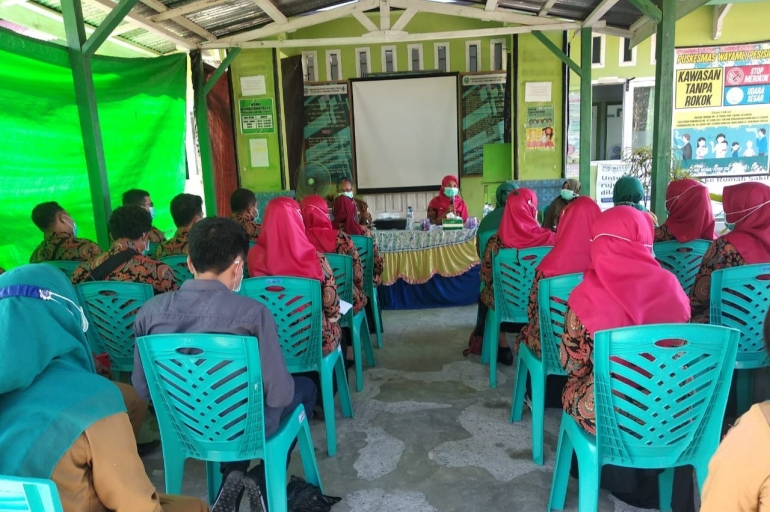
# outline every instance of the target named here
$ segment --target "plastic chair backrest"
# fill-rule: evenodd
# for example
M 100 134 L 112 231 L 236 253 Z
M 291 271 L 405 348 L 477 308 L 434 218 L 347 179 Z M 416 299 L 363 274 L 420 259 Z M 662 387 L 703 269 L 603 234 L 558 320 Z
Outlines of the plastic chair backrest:
M 352 304 L 353 302 L 353 271 L 352 269 L 353 261 L 351 256 L 338 254 L 325 253 L 325 255 L 334 275 L 338 293 L 340 299 Z M 349 327 L 351 322 L 352 308 L 340 321 L 341 327 Z
M 635 468 L 668 468 L 691 464 L 696 459 L 704 463 L 695 467 L 705 467 L 719 443 L 723 417 L 732 377 L 739 334 L 737 330 L 702 324 L 660 324 L 629 327 L 596 332 L 594 336 L 594 386 L 596 413 L 597 445 L 602 463 Z
M 70 280 L 76 269 L 82 262 L 80 261 L 58 260 L 56 261 L 47 261 L 43 263 L 48 264 L 59 268 Z
M 740 333 L 736 366 L 740 369 L 754 368 L 770 366 L 770 361 L 765 350 L 762 331 L 765 317 L 770 305 L 770 264 L 755 264 L 724 269 L 713 272 L 711 278 L 710 303 L 710 324 L 738 329 Z
M 527 308 L 529 295 L 536 269 L 543 257 L 552 249 L 549 247 L 538 247 L 520 250 L 516 249 L 501 249 L 493 257 L 493 271 L 495 310 L 500 322 L 527 323 Z
M 212 334 L 165 334 L 139 337 L 137 342 L 150 393 L 157 415 L 163 443 L 171 443 L 175 450 L 184 451 L 186 457 L 210 461 L 231 461 L 264 458 L 265 443 L 262 375 L 258 341 L 255 337 Z
M 162 258 L 160 262 L 167 264 L 170 268 L 179 286 L 186 281 L 194 278 L 193 274 L 191 273 L 187 264 L 188 255 L 175 255 Z
M 119 372 L 129 372 L 133 370 L 134 348 L 135 344 L 133 326 L 136 315 L 141 306 L 153 297 L 153 288 L 148 284 L 128 282 L 110 281 L 99 281 L 79 284 L 75 287 L 81 303 L 85 307 L 91 325 L 90 329 L 95 329 L 98 334 L 99 349 L 107 352 L 110 357 L 112 369 Z
M 160 243 L 154 242 L 149 242 L 148 250 L 148 254 L 152 256 L 153 258 L 157 251 L 157 249 L 160 245 Z
M 350 235 L 358 251 L 362 264 L 364 272 L 364 291 L 367 296 L 371 297 L 374 292 L 374 279 L 373 275 L 374 257 L 373 240 L 371 237 L 363 235 Z
M 271 312 L 277 325 L 278 335 L 287 367 L 291 373 L 307 371 L 319 371 L 322 355 L 322 300 L 320 282 L 313 279 L 276 276 L 244 279 L 240 293 L 265 305 Z
M 478 239 L 478 245 L 479 255 L 481 259 L 483 259 L 485 252 L 486 247 L 488 242 L 491 237 L 497 234 L 498 230 L 496 229 L 494 230 L 480 231 L 477 233 Z
M 703 258 L 711 244 L 711 241 L 701 240 L 695 240 L 687 243 L 680 243 L 676 241 L 671 241 L 655 243 L 653 247 L 656 259 L 662 267 L 675 275 L 685 292 L 689 294 Z
M 62 512 L 63 510 L 57 489 L 54 483 L 50 480 L 12 477 L 8 476 L 0 476 L 0 511 L 27 512 Z
M 565 317 L 568 306 L 567 301 L 571 292 L 583 279 L 583 273 L 570 274 L 541 279 L 538 285 L 538 304 L 541 344 L 544 364 L 548 374 L 564 374 L 560 360 L 560 347 L 565 326 Z

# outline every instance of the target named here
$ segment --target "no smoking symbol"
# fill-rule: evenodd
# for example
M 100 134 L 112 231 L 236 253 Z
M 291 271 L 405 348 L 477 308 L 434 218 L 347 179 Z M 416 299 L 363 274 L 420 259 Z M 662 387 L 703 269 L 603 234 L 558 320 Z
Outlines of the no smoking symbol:
M 729 71 L 727 75 L 728 82 L 732 85 L 737 85 L 743 82 L 744 76 L 744 72 L 739 68 L 734 68 Z

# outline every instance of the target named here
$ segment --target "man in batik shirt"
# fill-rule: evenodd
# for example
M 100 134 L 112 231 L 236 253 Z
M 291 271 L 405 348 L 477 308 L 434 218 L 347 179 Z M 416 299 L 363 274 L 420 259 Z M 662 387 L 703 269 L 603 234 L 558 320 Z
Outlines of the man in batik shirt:
M 170 239 L 160 244 L 155 253 L 155 258 L 159 260 L 164 257 L 188 254 L 188 237 L 189 231 L 197 222 L 203 218 L 203 202 L 201 197 L 195 195 L 182 193 L 172 199 L 170 206 L 171 214 L 177 229 L 175 235 Z
M 241 188 L 236 190 L 231 196 L 230 203 L 232 213 L 231 218 L 240 224 L 244 229 L 249 237 L 250 241 L 256 243 L 261 231 L 261 225 L 257 221 L 259 217 L 259 212 L 257 208 L 257 200 L 255 194 L 250 190 Z
M 71 215 L 55 202 L 48 202 L 37 205 L 32 212 L 32 221 L 44 234 L 44 240 L 33 252 L 30 258 L 30 263 L 39 263 L 49 261 L 85 261 L 102 253 L 100 247 L 90 240 L 77 238 L 77 226 Z
M 148 191 L 139 189 L 131 189 L 124 193 L 122 197 L 122 206 L 136 205 L 141 207 L 150 213 L 152 220 L 155 216 L 155 209 L 152 200 Z M 151 244 L 159 244 L 165 241 L 165 236 L 162 231 L 152 226 L 148 234 L 148 239 Z

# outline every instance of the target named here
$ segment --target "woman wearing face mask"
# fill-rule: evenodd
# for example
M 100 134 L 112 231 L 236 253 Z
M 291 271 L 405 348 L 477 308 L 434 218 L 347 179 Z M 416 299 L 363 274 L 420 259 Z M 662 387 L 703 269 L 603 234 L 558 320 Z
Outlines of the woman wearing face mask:
M 428 206 L 427 214 L 431 224 L 440 225 L 445 218 L 458 217 L 465 221 L 467 220 L 468 216 L 467 208 L 463 200 L 459 195 L 458 178 L 452 175 L 448 175 L 443 179 L 438 195 L 431 200 Z
M 299 206 L 294 200 L 288 197 L 277 197 L 269 202 L 265 212 L 261 235 L 255 246 L 250 249 L 248 256 L 248 274 L 253 277 L 268 276 L 283 276 L 298 277 L 318 280 L 321 284 L 323 319 L 323 343 L 322 350 L 324 355 L 336 350 L 342 339 L 341 329 L 338 323 L 340 316 L 340 301 L 333 272 L 325 256 L 310 243 L 305 233 L 305 228 Z
M 640 180 L 634 176 L 622 176 L 615 184 L 613 191 L 613 200 L 614 206 L 629 206 L 643 212 L 646 212 L 651 218 L 654 224 L 657 225 L 657 217 L 642 204 L 645 194 L 644 188 Z
M 47 265 L 27 265 L 0 276 L 0 352 L 4 355 L 0 364 L 0 474 L 22 477 L 52 479 L 56 485 L 65 512 L 201 512 L 209 510 L 202 501 L 195 498 L 159 495 L 147 476 L 136 450 L 134 436 L 120 393 L 113 384 L 96 374 L 84 330 L 88 325 L 76 304 L 77 298 L 74 290 L 60 270 Z M 50 300 L 40 300 L 40 289 L 46 293 Z
M 562 211 L 565 207 L 573 201 L 579 194 L 581 187 L 579 180 L 575 179 L 567 179 L 564 183 L 558 197 L 553 200 L 546 210 L 543 217 L 543 227 L 547 229 L 555 230 Z
M 697 239 L 713 241 L 716 237 L 714 229 L 715 223 L 708 189 L 702 184 L 692 179 L 683 179 L 670 182 L 667 188 L 666 197 L 667 220 L 660 226 L 655 229 L 655 243 L 675 240 L 681 243 L 686 243 Z
M 687 297 L 673 274 L 661 268 L 651 253 L 654 228 L 649 216 L 631 207 L 621 206 L 612 208 L 601 214 L 591 225 L 590 263 L 584 272 L 584 279 L 569 296 L 565 320 L 565 328 L 560 349 L 561 364 L 567 374 L 567 382 L 562 394 L 563 409 L 590 435 L 596 434 L 594 391 L 593 335 L 598 331 L 640 325 L 666 323 L 686 323 L 690 316 Z M 643 508 L 658 508 L 657 472 L 653 470 L 638 470 L 609 466 L 602 473 L 601 485 L 626 503 Z M 691 470 L 678 468 L 675 474 L 671 509 L 675 512 L 694 512 L 694 503 Z
M 745 182 L 723 188 L 723 197 L 726 225 L 731 231 L 715 240 L 704 256 L 689 297 L 693 322 L 708 323 L 709 319 L 711 275 L 716 270 L 738 266 L 762 263 L 770 263 L 770 187 L 761 183 L 753 182 Z
M 333 219 L 333 226 L 350 236 L 367 236 L 373 240 L 373 250 L 374 254 L 373 265 L 373 269 L 374 285 L 378 287 L 381 282 L 381 275 L 384 269 L 384 260 L 380 254 L 378 244 L 371 231 L 367 228 L 361 225 L 356 218 L 356 210 L 355 203 L 345 196 L 339 196 L 334 200 L 332 213 Z

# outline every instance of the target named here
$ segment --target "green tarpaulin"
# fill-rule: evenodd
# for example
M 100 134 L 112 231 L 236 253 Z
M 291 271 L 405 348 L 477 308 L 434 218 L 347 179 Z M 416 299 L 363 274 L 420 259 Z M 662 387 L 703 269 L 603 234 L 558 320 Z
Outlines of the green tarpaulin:
M 37 41 L 0 29 L 0 267 L 9 269 L 27 262 L 34 248 L 42 239 L 42 234 L 31 221 L 31 210 L 37 203 L 57 200 L 77 221 L 80 236 L 96 240 L 86 165 L 68 53 L 64 47 Z M 156 208 L 155 226 L 165 231 L 174 229 L 169 210 L 170 198 L 183 191 L 185 176 L 185 137 L 186 55 L 142 59 L 93 58 L 92 65 L 113 209 L 121 205 L 121 193 L 130 188 L 141 188 L 150 191 Z

